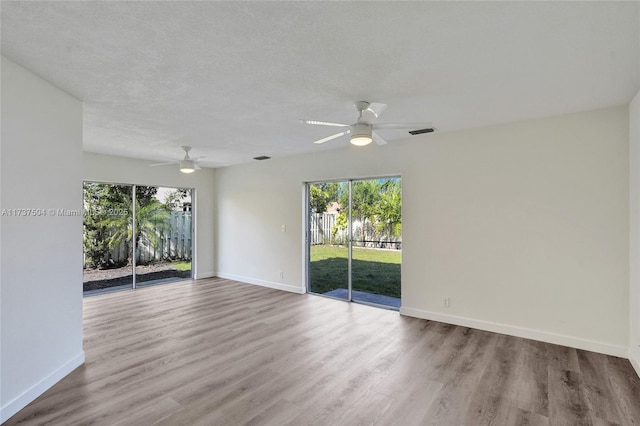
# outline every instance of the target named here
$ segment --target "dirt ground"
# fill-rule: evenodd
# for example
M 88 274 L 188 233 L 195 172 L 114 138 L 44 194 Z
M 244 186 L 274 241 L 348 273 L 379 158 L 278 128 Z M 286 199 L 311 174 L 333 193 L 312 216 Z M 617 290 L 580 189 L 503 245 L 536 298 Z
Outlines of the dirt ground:
M 125 267 L 109 269 L 85 269 L 83 275 L 83 291 L 102 289 L 132 283 L 132 267 L 129 265 Z M 142 282 L 170 278 L 188 278 L 192 275 L 190 271 L 181 271 L 174 269 L 170 263 L 153 263 L 155 264 L 144 265 L 136 267 L 136 282 Z

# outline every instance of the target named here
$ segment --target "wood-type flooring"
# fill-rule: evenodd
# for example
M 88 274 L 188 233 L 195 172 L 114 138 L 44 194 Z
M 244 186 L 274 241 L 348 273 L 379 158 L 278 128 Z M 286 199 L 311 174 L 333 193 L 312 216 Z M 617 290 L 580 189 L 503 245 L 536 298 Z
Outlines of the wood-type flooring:
M 396 312 L 310 295 L 299 295 L 217 278 L 175 283 L 84 298 L 84 337 L 85 363 L 6 422 L 6 426 L 21 425 L 380 425 L 640 425 L 640 381 L 628 360 L 551 344 L 402 316 Z

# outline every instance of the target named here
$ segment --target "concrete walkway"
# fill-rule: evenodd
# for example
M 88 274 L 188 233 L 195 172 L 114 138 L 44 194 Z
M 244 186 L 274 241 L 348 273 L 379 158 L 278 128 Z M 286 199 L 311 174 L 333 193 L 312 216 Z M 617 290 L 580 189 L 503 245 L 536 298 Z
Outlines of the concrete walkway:
M 354 290 L 352 294 L 353 301 L 365 303 L 369 303 L 386 306 L 395 309 L 400 309 L 400 298 L 391 297 L 382 295 L 368 293 Z M 347 300 L 348 296 L 348 290 L 341 288 L 324 293 L 324 295 Z

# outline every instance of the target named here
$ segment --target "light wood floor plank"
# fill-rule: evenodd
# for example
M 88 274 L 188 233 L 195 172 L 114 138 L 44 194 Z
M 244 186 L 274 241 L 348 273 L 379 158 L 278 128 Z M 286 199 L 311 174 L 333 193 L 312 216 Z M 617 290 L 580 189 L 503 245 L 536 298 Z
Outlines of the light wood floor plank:
M 182 282 L 84 298 L 84 335 L 85 363 L 8 421 L 5 425 L 117 425 L 121 426 L 226 425 L 482 425 L 560 425 L 564 424 L 623 425 L 640 424 L 640 380 L 627 360 L 544 343 L 435 322 L 400 316 L 396 312 L 309 295 L 298 295 L 217 278 L 189 282 Z

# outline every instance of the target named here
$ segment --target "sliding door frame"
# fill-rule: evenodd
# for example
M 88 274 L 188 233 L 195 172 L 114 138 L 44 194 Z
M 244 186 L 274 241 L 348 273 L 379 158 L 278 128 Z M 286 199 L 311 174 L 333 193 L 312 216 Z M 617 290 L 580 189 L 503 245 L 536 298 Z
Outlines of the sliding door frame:
M 352 275 L 353 245 L 352 188 L 353 182 L 370 180 L 402 178 L 402 174 L 390 174 L 367 177 L 357 177 L 337 179 L 318 180 L 303 182 L 303 221 L 304 231 L 303 235 L 304 255 L 304 266 L 305 288 L 306 293 L 349 302 L 354 302 L 352 295 L 353 290 Z M 340 298 L 317 293 L 311 291 L 311 270 L 310 266 L 311 262 L 310 256 L 311 226 L 310 191 L 310 186 L 315 184 L 326 183 L 344 183 L 345 181 L 348 185 L 348 201 L 349 199 L 348 212 L 347 243 L 348 253 L 348 299 Z M 359 303 L 386 309 L 394 309 L 387 306 L 369 302 L 355 301 L 355 303 Z
M 132 277 L 132 288 L 136 290 L 136 260 L 137 254 L 136 233 L 137 222 L 136 217 L 136 202 L 137 190 L 136 192 L 137 185 L 133 184 L 132 187 L 132 208 L 131 206 L 132 212 L 132 266 L 133 270 Z
M 347 301 L 353 301 L 352 293 L 353 289 L 352 277 L 353 267 L 352 269 L 353 245 L 352 215 L 352 206 L 353 202 L 352 197 L 352 186 L 353 180 L 348 180 L 348 230 L 347 235 L 348 257 L 348 296 Z
M 187 189 L 190 191 L 191 205 L 191 267 L 190 280 L 195 279 L 196 273 L 196 259 L 197 255 L 196 232 L 196 213 L 195 208 L 197 204 L 196 195 L 196 189 L 192 187 L 187 187 L 165 186 L 153 184 L 148 185 L 142 184 L 121 183 L 115 182 L 92 180 L 83 180 L 83 183 L 91 183 L 109 185 L 114 185 L 130 187 L 132 192 L 132 208 L 132 240 L 131 244 L 132 254 L 132 285 L 131 289 L 136 289 L 136 250 L 137 248 L 135 238 L 137 224 L 136 217 L 136 198 L 137 196 L 136 187 L 151 187 L 177 189 Z M 84 255 L 84 246 L 83 248 L 83 257 Z
M 304 288 L 306 293 L 343 301 L 351 301 L 351 251 L 348 249 L 348 269 L 349 273 L 347 290 L 349 300 L 343 298 L 311 292 L 311 279 L 310 260 L 311 252 L 310 248 L 311 234 L 311 209 L 309 208 L 310 202 L 310 186 L 314 184 L 325 183 L 348 183 L 350 191 L 350 179 L 344 179 L 334 179 L 322 180 L 303 182 L 303 218 L 304 234 L 303 241 L 304 249 L 303 247 L 304 259 L 303 257 L 305 283 Z M 351 231 L 349 229 L 347 239 L 350 240 Z M 349 192 L 349 201 L 351 197 L 351 193 Z M 349 221 L 351 213 L 349 209 Z M 348 247 L 350 247 L 350 242 L 348 241 Z

